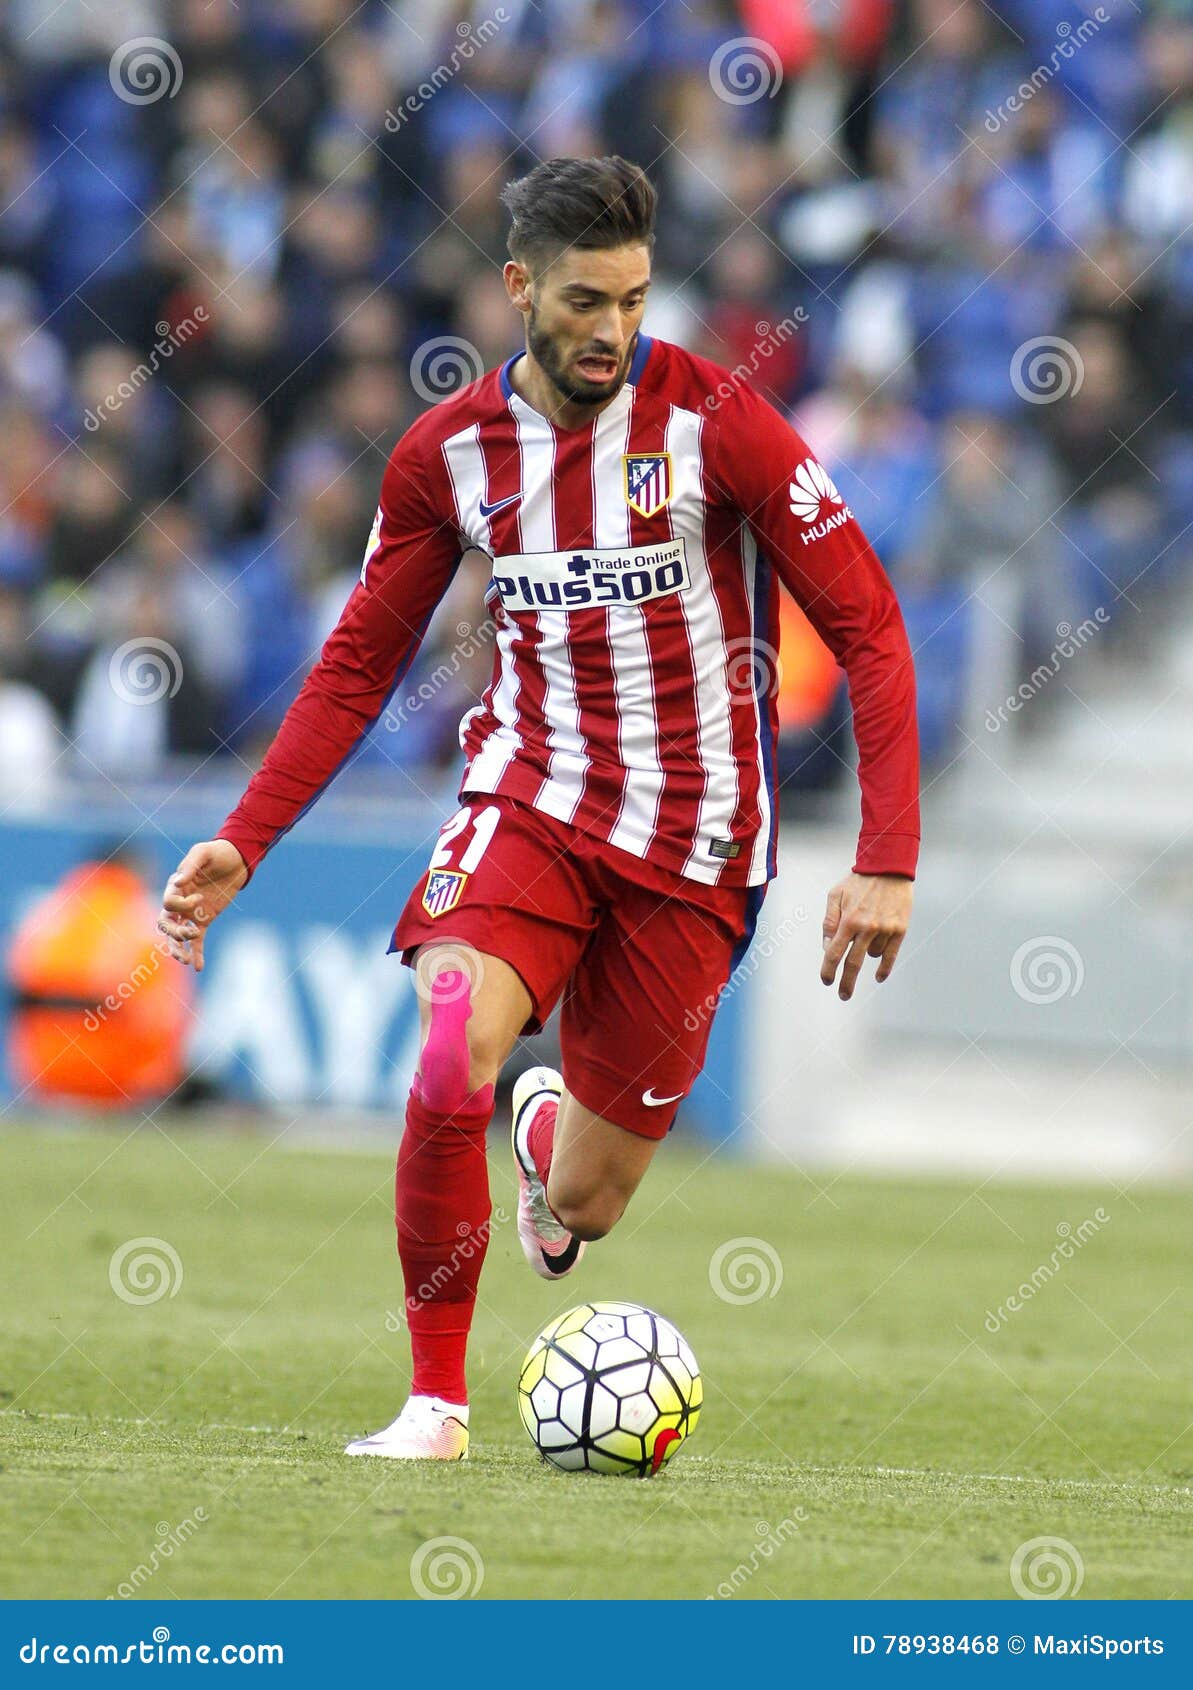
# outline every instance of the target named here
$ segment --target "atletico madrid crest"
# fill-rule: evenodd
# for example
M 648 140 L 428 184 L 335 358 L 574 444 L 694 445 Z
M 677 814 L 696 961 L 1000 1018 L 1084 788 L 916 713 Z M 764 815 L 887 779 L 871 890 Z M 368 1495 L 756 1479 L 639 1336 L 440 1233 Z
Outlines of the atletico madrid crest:
M 466 873 L 450 870 L 435 870 L 428 873 L 426 885 L 421 900 L 424 908 L 433 919 L 455 908 L 467 879 Z
M 657 454 L 625 454 L 623 460 L 626 502 L 632 511 L 644 518 L 650 518 L 666 507 L 673 495 L 671 453 L 665 452 Z

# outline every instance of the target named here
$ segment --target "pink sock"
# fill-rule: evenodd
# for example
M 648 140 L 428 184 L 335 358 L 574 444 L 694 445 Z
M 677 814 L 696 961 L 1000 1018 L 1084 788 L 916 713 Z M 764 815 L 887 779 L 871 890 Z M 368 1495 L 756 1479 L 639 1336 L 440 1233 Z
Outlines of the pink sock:
M 528 1132 L 527 1141 L 530 1154 L 543 1185 L 547 1185 L 552 1159 L 554 1134 L 559 1105 L 554 1101 L 545 1101 L 539 1105 Z

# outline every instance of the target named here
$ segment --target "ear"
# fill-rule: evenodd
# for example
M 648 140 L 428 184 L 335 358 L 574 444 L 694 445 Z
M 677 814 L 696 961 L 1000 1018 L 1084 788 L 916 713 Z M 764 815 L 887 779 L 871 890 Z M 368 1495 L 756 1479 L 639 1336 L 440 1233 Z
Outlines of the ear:
M 533 285 L 530 273 L 525 267 L 512 259 L 504 265 L 503 276 L 510 302 L 521 314 L 528 315 L 532 308 L 531 290 Z

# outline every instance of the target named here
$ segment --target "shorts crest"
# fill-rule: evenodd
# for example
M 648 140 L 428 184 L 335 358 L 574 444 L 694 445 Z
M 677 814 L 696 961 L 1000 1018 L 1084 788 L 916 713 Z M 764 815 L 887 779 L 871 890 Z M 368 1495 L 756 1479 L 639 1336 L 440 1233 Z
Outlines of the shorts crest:
M 623 454 L 623 467 L 625 499 L 630 509 L 643 518 L 650 518 L 666 507 L 672 497 L 673 489 L 671 453 L 664 452 L 656 454 Z
M 428 915 L 434 918 L 448 912 L 456 906 L 468 877 L 465 873 L 453 870 L 433 870 L 428 873 L 427 882 L 422 895 L 422 904 Z

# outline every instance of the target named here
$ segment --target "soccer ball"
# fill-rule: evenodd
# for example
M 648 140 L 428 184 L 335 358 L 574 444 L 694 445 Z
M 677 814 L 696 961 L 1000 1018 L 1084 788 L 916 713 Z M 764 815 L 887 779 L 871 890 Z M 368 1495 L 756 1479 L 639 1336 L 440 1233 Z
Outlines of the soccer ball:
M 550 1323 L 534 1342 L 523 1363 L 518 1386 L 519 1407 L 524 1426 L 545 1460 L 564 1470 L 650 1476 L 657 1472 L 696 1427 L 704 1392 L 694 1353 L 673 1325 L 655 1312 L 627 1301 L 583 1303 Z

